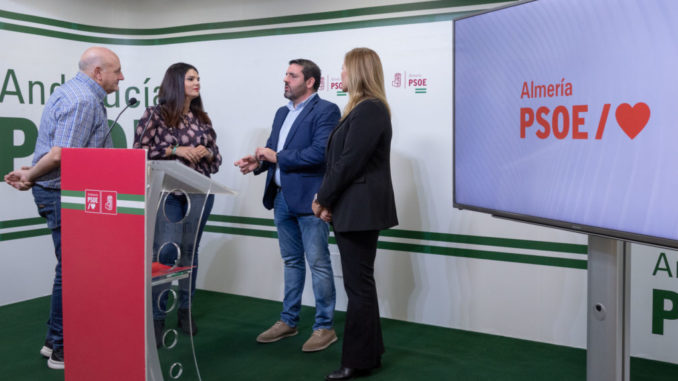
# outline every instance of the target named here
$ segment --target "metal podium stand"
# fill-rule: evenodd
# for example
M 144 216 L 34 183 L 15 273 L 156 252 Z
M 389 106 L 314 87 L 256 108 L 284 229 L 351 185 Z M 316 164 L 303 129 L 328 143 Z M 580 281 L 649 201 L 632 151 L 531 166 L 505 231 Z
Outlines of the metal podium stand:
M 628 381 L 630 377 L 630 347 L 629 343 L 630 313 L 630 275 L 629 244 L 617 239 L 589 235 L 588 249 L 589 253 L 587 274 L 588 280 L 587 321 L 587 380 L 604 381 Z
M 186 278 L 188 283 L 193 276 L 192 263 L 187 266 L 177 268 L 179 259 L 172 267 L 179 271 L 158 275 L 152 273 L 151 266 L 146 265 L 147 277 L 153 281 L 146 283 L 146 299 L 151 301 L 146 304 L 146 350 L 149 355 L 148 380 L 179 379 L 200 380 L 201 378 L 197 361 L 193 337 L 179 334 L 175 328 L 169 327 L 165 329 L 160 343 L 156 343 L 153 327 L 153 303 L 158 303 L 152 296 L 152 288 L 165 283 Z M 236 195 L 234 191 L 204 176 L 190 168 L 176 161 L 149 161 L 147 166 L 148 170 L 146 236 L 145 250 L 147 263 L 157 264 L 158 248 L 154 246 L 156 221 L 165 219 L 163 208 L 163 202 L 169 193 L 180 193 L 188 196 L 197 194 L 207 196 L 214 194 Z M 198 222 L 202 216 L 205 203 L 201 205 L 191 204 L 188 209 L 199 207 L 200 211 L 188 211 L 186 217 L 196 215 Z M 173 295 L 174 306 L 166 309 L 168 313 L 175 312 L 177 297 L 172 289 L 165 289 Z M 166 221 L 162 223 L 175 224 L 181 229 L 182 221 Z M 192 258 L 194 253 L 180 253 L 180 255 L 188 255 Z M 192 356 L 186 356 L 188 351 Z M 195 240 L 194 236 L 188 239 Z
M 169 285 L 174 279 L 193 277 L 192 265 L 179 268 L 172 266 L 153 279 L 154 245 L 156 219 L 161 218 L 162 202 L 168 193 L 181 193 L 189 195 L 236 194 L 232 190 L 175 161 L 146 161 L 146 150 L 132 149 L 63 149 L 61 160 L 62 253 L 65 381 L 96 380 L 200 380 L 192 335 L 178 334 L 172 326 L 166 330 L 173 335 L 157 350 L 153 322 L 152 285 Z M 193 205 L 194 211 L 201 217 L 203 209 Z

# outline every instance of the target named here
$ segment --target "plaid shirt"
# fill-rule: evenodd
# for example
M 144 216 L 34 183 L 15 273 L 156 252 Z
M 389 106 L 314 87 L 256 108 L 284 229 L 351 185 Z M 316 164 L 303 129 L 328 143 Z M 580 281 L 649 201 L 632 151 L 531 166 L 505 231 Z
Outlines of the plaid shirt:
M 102 87 L 84 73 L 79 72 L 75 77 L 57 88 L 50 97 L 43 111 L 33 161 L 33 166 L 54 146 L 82 148 L 112 147 L 112 140 L 108 132 L 108 121 L 104 101 L 106 93 Z M 58 168 L 39 178 L 36 183 L 46 188 L 60 189 L 60 168 Z

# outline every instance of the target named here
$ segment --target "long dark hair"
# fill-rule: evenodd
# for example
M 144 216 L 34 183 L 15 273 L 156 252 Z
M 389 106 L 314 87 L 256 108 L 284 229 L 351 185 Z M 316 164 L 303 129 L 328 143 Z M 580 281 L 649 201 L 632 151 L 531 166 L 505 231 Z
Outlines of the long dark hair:
M 191 69 L 198 71 L 193 65 L 180 62 L 172 65 L 167 69 L 159 90 L 159 96 L 161 107 L 159 108 L 160 114 L 168 127 L 173 128 L 177 128 L 182 118 L 185 99 L 185 74 Z M 200 95 L 191 101 L 189 108 L 199 121 L 206 124 L 211 124 L 211 120 L 203 109 L 202 101 Z

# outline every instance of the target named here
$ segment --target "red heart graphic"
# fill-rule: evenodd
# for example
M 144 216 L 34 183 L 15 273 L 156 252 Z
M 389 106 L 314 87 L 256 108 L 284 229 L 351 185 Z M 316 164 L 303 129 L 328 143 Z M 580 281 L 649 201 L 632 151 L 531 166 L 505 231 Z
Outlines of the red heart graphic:
M 632 139 L 633 139 L 643 130 L 650 118 L 650 109 L 647 104 L 640 102 L 631 107 L 628 103 L 623 103 L 617 107 L 615 115 L 618 123 L 624 132 Z

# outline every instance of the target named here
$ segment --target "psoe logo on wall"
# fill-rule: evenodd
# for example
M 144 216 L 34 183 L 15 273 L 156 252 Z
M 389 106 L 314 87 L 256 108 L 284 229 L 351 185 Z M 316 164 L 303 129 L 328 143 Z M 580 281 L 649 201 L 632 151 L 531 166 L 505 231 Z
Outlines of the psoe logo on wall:
M 430 80 L 423 74 L 413 73 L 409 73 L 409 74 L 405 71 L 401 72 L 397 72 L 393 75 L 391 83 L 392 87 L 405 89 L 409 91 L 413 90 L 415 94 L 426 94 L 429 84 Z
M 92 190 L 85 190 L 85 213 L 102 214 L 108 214 L 113 215 L 117 214 L 117 191 Z
M 336 93 L 337 96 L 345 96 L 348 94 L 342 90 L 342 83 L 341 76 L 337 77 L 332 77 L 329 74 L 325 80 L 325 77 L 321 77 L 321 84 L 318 91 L 326 90 L 333 93 Z

